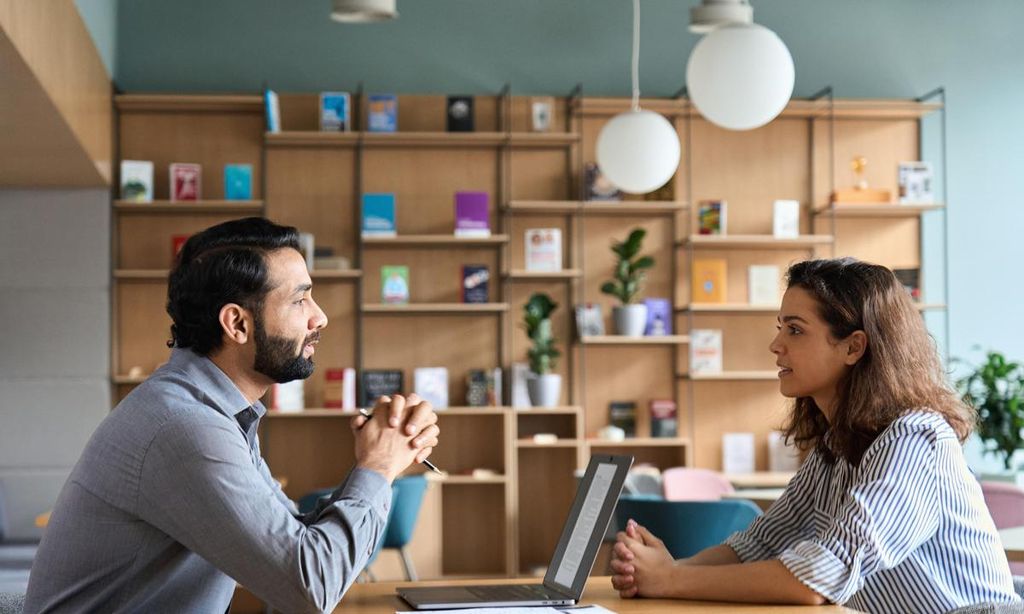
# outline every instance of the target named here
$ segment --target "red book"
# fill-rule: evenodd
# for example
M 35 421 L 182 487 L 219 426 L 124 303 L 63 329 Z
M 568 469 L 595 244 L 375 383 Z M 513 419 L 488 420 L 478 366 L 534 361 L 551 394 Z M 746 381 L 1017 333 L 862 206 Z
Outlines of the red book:
M 201 188 L 201 165 L 192 163 L 171 163 L 170 168 L 170 176 L 169 181 L 171 201 L 198 201 L 202 193 Z

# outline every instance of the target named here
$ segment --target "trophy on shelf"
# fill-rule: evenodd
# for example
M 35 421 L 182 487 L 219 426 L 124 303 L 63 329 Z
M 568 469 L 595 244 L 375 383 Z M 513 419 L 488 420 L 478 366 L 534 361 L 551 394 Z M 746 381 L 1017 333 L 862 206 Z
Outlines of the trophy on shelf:
M 871 188 L 865 176 L 865 171 L 868 164 L 867 158 L 862 155 L 855 155 L 851 161 L 851 168 L 855 174 L 856 180 L 854 187 L 834 190 L 832 194 L 832 203 L 891 203 L 891 192 L 885 189 Z

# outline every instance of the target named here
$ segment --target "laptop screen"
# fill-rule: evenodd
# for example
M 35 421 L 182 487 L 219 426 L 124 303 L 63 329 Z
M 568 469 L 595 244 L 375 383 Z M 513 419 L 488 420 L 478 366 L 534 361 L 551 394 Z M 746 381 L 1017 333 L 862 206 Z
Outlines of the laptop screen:
M 632 456 L 602 455 L 593 455 L 578 490 L 545 579 L 545 584 L 579 598 L 591 570 L 602 539 L 607 529 L 624 481 L 633 460 Z

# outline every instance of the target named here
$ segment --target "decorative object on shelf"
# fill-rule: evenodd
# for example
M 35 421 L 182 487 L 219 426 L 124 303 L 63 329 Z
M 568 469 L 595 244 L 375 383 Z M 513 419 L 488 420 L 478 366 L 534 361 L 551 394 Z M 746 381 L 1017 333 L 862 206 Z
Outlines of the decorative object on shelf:
M 252 180 L 253 168 L 251 164 L 227 164 L 224 168 L 224 192 L 226 200 L 252 200 Z
M 127 373 L 128 377 L 134 379 L 138 379 L 144 376 L 145 372 L 141 366 L 136 365 L 129 368 Z
M 533 293 L 524 306 L 524 315 L 523 326 L 531 343 L 528 353 L 530 373 L 527 379 L 527 388 L 531 404 L 536 407 L 554 407 L 558 405 L 561 392 L 561 375 L 552 372 L 555 368 L 560 352 L 555 346 L 556 340 L 553 334 L 551 315 L 558 305 L 546 293 Z
M 530 368 L 528 363 L 513 363 L 511 366 L 511 396 L 510 401 L 511 407 L 519 409 L 530 408 L 531 406 L 527 384 L 530 372 Z
M 202 194 L 201 185 L 201 165 L 193 163 L 170 163 L 169 171 L 170 200 L 174 202 L 187 201 L 196 201 L 200 199 Z
M 311 272 L 314 270 L 315 262 L 315 238 L 313 234 L 308 232 L 300 232 L 298 237 L 299 243 L 299 250 L 306 263 L 307 271 Z
M 355 395 L 356 387 L 356 373 L 354 368 L 327 368 L 325 372 L 324 397 L 324 408 L 339 409 L 346 411 L 354 411 L 356 407 L 356 399 Z
M 557 434 L 551 433 L 537 433 L 532 436 L 532 443 L 539 445 L 552 445 L 558 443 L 558 438 Z
M 1013 465 L 1017 451 L 1024 449 L 1024 367 L 1018 362 L 1010 361 L 1000 352 L 988 351 L 984 362 L 979 365 L 967 365 L 971 370 L 957 381 L 957 387 L 966 402 L 978 411 L 977 433 L 984 444 L 986 452 L 999 458 L 1008 472 L 1015 470 Z M 1024 466 L 1017 466 L 1016 470 L 1021 472 Z M 964 365 L 963 361 L 957 360 L 954 362 Z
M 171 254 L 173 262 L 176 259 L 178 254 L 191 235 L 181 234 L 174 234 L 171 236 L 172 250 Z
M 314 270 L 321 271 L 343 271 L 348 270 L 352 267 L 349 258 L 333 254 L 333 249 L 317 247 L 314 253 Z
M 689 367 L 690 373 L 698 375 L 722 373 L 723 359 L 722 329 L 691 329 L 690 334 L 690 356 Z
M 797 239 L 800 235 L 800 203 L 796 200 L 775 200 L 773 203 L 773 236 L 778 239 Z
M 461 297 L 463 303 L 469 303 L 480 304 L 489 302 L 489 281 L 490 275 L 488 265 L 462 265 Z
M 398 18 L 399 14 L 396 9 L 396 0 L 332 0 L 332 10 L 330 16 L 332 20 L 343 23 L 364 23 L 384 21 Z
M 794 472 L 798 470 L 800 465 L 800 453 L 798 448 L 794 445 L 787 442 L 785 436 L 780 431 L 773 431 L 767 434 L 769 465 L 769 471 L 774 473 L 789 472 Z
M 616 202 L 621 201 L 623 193 L 618 187 L 606 178 L 596 163 L 587 162 L 584 170 L 586 191 L 585 196 L 585 200 L 590 201 L 595 201 Z
M 459 191 L 454 194 L 455 228 L 454 233 L 456 237 L 471 238 L 485 238 L 491 236 L 489 216 L 489 194 L 485 192 Z
M 747 474 L 752 473 L 756 470 L 755 459 L 755 439 L 753 433 L 745 432 L 738 433 L 723 433 L 722 438 L 722 471 L 727 474 Z
M 677 410 L 677 406 L 675 401 L 671 399 L 652 399 L 649 403 L 650 423 L 651 437 L 660 438 L 672 438 L 678 436 Z
M 525 266 L 527 271 L 538 272 L 556 272 L 562 270 L 562 252 L 561 229 L 557 228 L 526 229 L 524 242 L 525 250 Z
M 152 161 L 128 160 L 122 160 L 120 166 L 120 198 L 127 201 L 140 202 L 151 202 L 153 198 L 153 178 L 154 166 Z
M 274 383 L 271 387 L 268 409 L 279 411 L 283 413 L 291 413 L 300 412 L 305 409 L 304 388 L 304 379 L 298 379 L 283 383 Z
M 703 235 L 722 235 L 727 233 L 727 205 L 726 201 L 718 200 L 706 200 L 700 202 L 697 215 L 698 223 L 698 234 Z
M 623 431 L 625 437 L 636 437 L 636 403 L 632 401 L 609 401 L 609 423 Z
M 610 181 L 626 193 L 643 194 L 661 187 L 672 177 L 679 165 L 680 155 L 680 143 L 675 127 L 663 116 L 655 112 L 642 110 L 639 103 L 639 45 L 640 31 L 639 0 L 633 0 L 632 61 L 631 65 L 632 85 L 631 110 L 617 115 L 607 122 L 597 138 L 596 149 L 597 162 Z
M 666 298 L 648 298 L 644 300 L 644 304 L 647 308 L 646 321 L 644 332 L 644 336 L 664 336 L 672 334 L 672 308 L 671 301 Z
M 365 369 L 361 375 L 361 384 L 359 392 L 359 407 L 371 407 L 379 397 L 402 393 L 404 388 L 403 370 L 395 369 Z
M 771 30 L 755 23 L 730 23 L 714 29 L 701 39 L 692 50 L 687 63 L 686 78 L 688 93 L 693 103 L 704 118 L 716 125 L 731 130 L 749 130 L 765 125 L 781 113 L 792 95 L 795 77 L 793 59 L 783 41 Z
M 264 90 L 264 107 L 266 126 L 266 131 L 270 133 L 279 133 L 281 129 L 279 99 L 277 93 L 273 90 L 268 88 Z
M 696 303 L 727 303 L 727 261 L 723 259 L 694 259 L 692 264 L 691 287 L 691 302 Z
M 554 102 L 552 97 L 540 97 L 531 99 L 531 127 L 534 132 L 546 132 L 550 130 L 551 126 Z
M 381 298 L 383 303 L 390 304 L 408 304 L 410 295 L 409 278 L 409 268 L 405 265 L 385 265 L 381 267 L 381 277 L 382 291 Z
M 348 92 L 321 92 L 319 97 L 320 121 L 320 131 L 347 132 L 351 130 L 350 113 L 350 97 Z
M 654 266 L 655 262 L 652 256 L 638 257 L 646 231 L 640 228 L 633 229 L 624 242 L 613 242 L 611 249 L 617 257 L 613 280 L 605 282 L 601 287 L 601 292 L 616 298 L 622 303 L 613 308 L 613 320 L 617 334 L 631 336 L 642 336 L 647 318 L 647 305 L 634 303 L 642 289 L 642 285 L 646 275 L 646 271 Z
M 395 193 L 363 193 L 362 198 L 362 237 L 396 237 L 396 204 Z
M 614 425 L 608 425 L 598 430 L 596 434 L 598 439 L 615 442 L 624 441 L 626 437 L 626 434 L 624 430 Z
M 369 94 L 367 101 L 367 131 L 372 132 L 378 132 L 389 133 L 397 131 L 398 123 L 398 97 L 393 94 Z
M 578 338 L 593 336 L 601 336 L 605 334 L 605 330 L 601 305 L 596 303 L 588 303 L 590 302 L 575 306 L 575 318 Z
M 473 369 L 468 371 L 466 377 L 466 405 L 470 407 L 491 407 L 500 406 L 502 401 L 502 368 L 487 369 Z
M 910 297 L 915 303 L 921 301 L 920 268 L 899 268 L 893 270 L 894 275 L 907 292 Z
M 898 166 L 899 204 L 934 204 L 934 196 L 932 184 L 933 178 L 932 166 L 929 162 L 920 161 L 900 162 Z
M 780 268 L 776 265 L 749 265 L 748 270 L 748 302 L 752 305 L 778 305 L 780 301 L 779 293 L 781 278 Z
M 854 187 L 835 190 L 832 194 L 832 202 L 837 203 L 886 203 L 891 202 L 891 191 L 884 189 L 870 188 L 864 174 L 868 163 L 867 157 L 860 155 L 856 155 L 851 160 L 851 166 L 856 178 Z
M 446 409 L 449 405 L 448 380 L 448 369 L 443 367 L 423 367 L 414 369 L 414 392 L 423 399 L 431 403 L 435 409 Z
M 447 96 L 447 119 L 446 126 L 448 132 L 474 132 L 474 98 L 471 96 Z

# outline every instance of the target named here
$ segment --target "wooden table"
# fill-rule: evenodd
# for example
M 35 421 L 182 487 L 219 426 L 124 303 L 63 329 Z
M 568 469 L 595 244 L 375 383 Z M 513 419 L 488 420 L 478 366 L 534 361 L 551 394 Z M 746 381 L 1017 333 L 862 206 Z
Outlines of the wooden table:
M 1015 528 L 1005 529 L 999 532 L 1000 537 L 1007 555 L 1008 561 L 1019 562 L 1024 562 L 1024 527 L 1017 527 Z
M 589 579 L 582 601 L 582 605 L 600 605 L 618 614 L 637 614 L 719 612 L 746 614 L 774 614 L 791 613 L 796 609 L 801 614 L 830 614 L 851 613 L 857 611 L 839 606 L 776 606 L 668 600 L 634 599 L 622 600 L 612 588 L 609 577 L 597 577 Z M 336 610 L 336 614 L 392 614 L 396 611 L 412 611 L 411 607 L 394 594 L 398 586 L 423 586 L 440 585 L 518 583 L 530 581 L 501 579 L 503 580 L 468 580 L 437 582 L 404 583 L 386 582 L 353 585 Z

